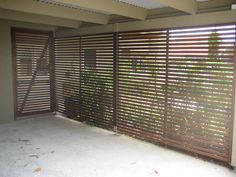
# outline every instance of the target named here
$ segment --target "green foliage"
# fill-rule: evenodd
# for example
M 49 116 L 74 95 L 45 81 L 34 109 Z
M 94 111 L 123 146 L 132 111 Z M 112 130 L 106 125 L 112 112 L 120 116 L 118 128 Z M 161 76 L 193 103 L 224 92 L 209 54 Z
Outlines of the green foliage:
M 106 116 L 106 112 L 110 109 L 111 109 L 113 105 L 112 104 L 113 98 L 111 94 L 112 90 L 112 85 L 107 82 L 107 78 L 106 78 L 99 73 L 96 69 L 92 70 L 86 69 L 82 71 L 81 86 L 81 104 L 84 104 L 90 107 L 90 113 L 89 113 L 91 117 L 97 116 L 100 118 L 105 118 Z M 80 110 L 83 112 L 80 114 L 87 114 L 82 111 L 86 111 L 84 110 Z
M 219 53 L 219 42 L 221 42 L 220 36 L 219 33 L 218 34 L 216 29 L 215 31 L 213 31 L 209 37 L 208 46 L 209 44 L 209 58 L 213 58 L 218 57 Z
M 129 119 L 137 119 L 137 117 L 142 117 L 142 115 L 149 116 L 151 120 L 160 116 L 159 112 L 157 111 L 160 100 L 158 94 L 167 91 L 168 93 L 167 97 L 170 104 L 167 111 L 172 112 L 172 108 L 180 111 L 181 112 L 185 112 L 185 116 L 183 116 L 178 120 L 181 124 L 186 126 L 185 131 L 189 131 L 189 127 L 194 123 L 198 124 L 202 130 L 197 133 L 202 134 L 207 134 L 210 130 L 205 127 L 206 122 L 206 118 L 210 118 L 214 119 L 214 112 L 216 115 L 219 111 L 224 112 L 228 109 L 212 101 L 216 97 L 219 99 L 224 98 L 224 94 L 220 95 L 221 93 L 214 87 L 222 86 L 222 90 L 228 84 L 228 80 L 221 80 L 224 76 L 224 72 L 227 76 L 229 73 L 222 68 L 222 64 L 226 64 L 222 60 L 221 54 L 219 48 L 219 44 L 222 40 L 219 33 L 215 30 L 209 35 L 208 48 L 208 56 L 196 57 L 187 57 L 182 59 L 181 64 L 175 63 L 178 67 L 175 68 L 176 73 L 180 75 L 175 77 L 176 79 L 175 84 L 160 85 L 160 81 L 158 81 L 160 74 L 159 66 L 157 62 L 158 58 L 152 59 L 146 57 L 140 58 L 141 57 L 132 58 L 132 56 L 126 59 L 122 59 L 122 63 L 126 63 L 120 67 L 120 71 L 125 72 L 125 79 L 128 84 L 129 80 L 132 83 L 136 82 L 136 85 L 129 87 L 132 93 L 138 93 L 135 100 L 147 100 L 147 102 L 136 104 L 130 108 L 126 108 L 124 103 L 124 107 L 121 106 L 122 110 Z M 141 82 L 139 77 L 148 78 L 148 77 L 153 79 L 148 79 Z M 173 58 L 171 62 L 172 64 L 175 62 Z M 209 116 L 208 111 L 213 114 Z M 134 111 L 138 115 L 134 116 Z M 148 122 L 148 118 L 142 118 L 142 120 L 147 119 Z M 209 77 L 209 83 L 206 81 Z M 156 95 L 150 99 L 150 96 Z M 146 105 L 149 109 L 144 108 Z M 198 120 L 194 119 L 199 116 Z M 215 78 L 219 77 L 219 79 Z

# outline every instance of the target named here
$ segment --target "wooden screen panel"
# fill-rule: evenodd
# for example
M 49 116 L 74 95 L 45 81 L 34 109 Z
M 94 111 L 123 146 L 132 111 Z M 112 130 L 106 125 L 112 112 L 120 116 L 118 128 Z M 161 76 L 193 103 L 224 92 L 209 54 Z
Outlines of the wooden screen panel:
M 96 35 L 82 36 L 81 39 L 81 102 L 81 117 L 87 122 L 94 125 L 108 129 L 113 129 L 113 111 L 114 83 L 113 72 L 114 64 L 113 66 L 114 58 L 114 47 L 113 34 L 102 34 L 100 35 Z
M 16 104 L 15 107 L 15 114 L 17 117 L 21 116 L 34 114 L 39 113 L 44 113 L 53 111 L 53 98 L 52 94 L 53 90 L 52 77 L 52 69 L 51 65 L 52 61 L 51 57 L 52 55 L 52 32 L 47 32 L 35 31 L 19 29 L 14 28 L 12 31 L 13 53 L 13 59 L 15 74 L 15 92 L 16 90 L 15 99 Z
M 166 51 L 167 35 L 166 30 L 159 30 L 161 31 L 141 32 L 118 33 L 118 94 L 117 127 L 119 132 L 124 133 L 154 142 L 162 141 L 164 131 L 165 107 L 166 83 Z
M 165 141 L 170 144 L 186 149 L 224 161 L 230 161 L 231 151 L 231 125 L 233 117 L 232 107 L 233 101 L 233 83 L 234 61 L 235 25 L 230 25 L 226 26 L 218 26 L 198 28 L 177 29 L 169 30 L 168 51 L 168 65 L 167 70 L 168 74 L 167 101 L 166 134 Z
M 57 110 L 63 113 L 72 111 L 65 111 L 65 95 L 62 88 L 63 83 L 67 80 L 70 90 L 78 96 L 72 103 L 77 106 L 71 110 L 76 110 L 75 117 L 94 125 L 109 129 L 116 125 L 119 132 L 156 143 L 165 144 L 195 153 L 210 157 L 226 162 L 230 162 L 232 124 L 233 116 L 233 85 L 235 41 L 235 25 L 218 25 L 220 26 L 163 30 L 158 30 L 135 32 L 122 32 L 115 34 L 103 34 L 78 37 L 61 38 L 56 40 L 56 51 L 57 67 L 56 71 L 58 88 L 57 93 Z M 71 70 L 76 67 L 76 74 L 70 79 L 65 79 L 65 71 Z
M 65 38 L 59 38 L 55 39 L 55 68 L 56 100 L 57 104 L 56 105 L 56 110 L 70 118 L 75 119 L 79 119 L 79 114 L 80 106 L 79 102 L 80 94 L 80 37 L 69 37 Z
M 113 68 L 114 57 L 113 53 L 114 48 L 113 39 L 113 34 L 104 34 L 102 35 L 97 35 L 77 37 L 73 37 L 59 38 L 55 39 L 55 43 L 56 83 L 56 91 L 57 111 L 65 115 L 70 118 L 77 119 L 81 121 L 85 121 L 91 124 L 108 129 L 113 129 L 113 91 L 114 87 Z
M 165 144 L 226 162 L 230 162 L 232 137 L 231 138 L 232 128 L 231 126 L 233 118 L 233 85 L 235 42 L 235 25 L 219 25 L 219 26 L 165 30 L 134 32 L 122 32 L 118 34 L 118 91 L 117 126 L 119 132 L 124 133 L 146 140 L 157 143 Z

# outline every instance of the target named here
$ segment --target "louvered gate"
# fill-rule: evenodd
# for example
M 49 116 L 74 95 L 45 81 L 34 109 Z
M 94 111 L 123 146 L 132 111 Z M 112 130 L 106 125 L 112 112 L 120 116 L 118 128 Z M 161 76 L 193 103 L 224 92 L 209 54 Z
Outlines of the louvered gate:
M 14 28 L 12 31 L 13 65 L 15 80 L 15 116 L 18 117 L 26 115 L 40 114 L 43 113 L 52 112 L 54 103 L 53 88 L 53 59 L 52 61 L 53 51 L 52 49 L 53 45 L 53 36 L 51 32 L 36 31 L 21 29 Z

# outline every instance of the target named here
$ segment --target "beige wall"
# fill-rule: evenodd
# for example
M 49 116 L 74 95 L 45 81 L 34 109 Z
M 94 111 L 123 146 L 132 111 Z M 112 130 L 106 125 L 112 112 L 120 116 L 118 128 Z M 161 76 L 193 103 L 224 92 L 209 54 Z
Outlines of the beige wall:
M 14 107 L 13 96 L 12 67 L 11 45 L 11 27 L 31 28 L 34 29 L 46 30 L 55 31 L 56 28 L 54 27 L 38 25 L 28 23 L 24 23 L 11 21 L 1 20 L 0 18 L 0 123 L 10 122 L 10 121 L 14 120 Z
M 12 83 L 12 79 L 11 81 L 12 76 L 11 63 L 11 51 L 10 49 L 11 47 L 10 30 L 1 20 L 0 23 L 0 71 L 0 123 L 8 121 L 13 120 L 14 116 L 13 108 Z

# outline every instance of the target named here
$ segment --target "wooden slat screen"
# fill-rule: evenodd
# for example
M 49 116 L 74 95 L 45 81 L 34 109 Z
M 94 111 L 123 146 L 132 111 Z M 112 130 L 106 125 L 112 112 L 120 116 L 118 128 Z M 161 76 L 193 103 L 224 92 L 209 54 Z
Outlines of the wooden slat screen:
M 55 39 L 55 73 L 56 95 L 56 108 L 58 112 L 62 113 L 71 118 L 75 119 L 79 118 L 79 111 L 80 107 L 78 100 L 80 92 L 80 37 L 68 37 L 70 38 Z
M 157 140 L 161 141 L 163 134 L 164 125 L 165 107 L 166 81 L 166 48 L 167 36 L 166 30 L 161 31 L 119 33 L 118 36 L 118 57 L 119 64 L 118 79 L 118 106 L 117 115 L 118 113 L 117 121 L 118 131 L 132 135 L 143 139 L 152 140 Z
M 109 129 L 113 129 L 113 87 L 114 83 L 113 74 L 113 57 L 114 47 L 113 38 L 113 34 L 99 34 L 101 35 L 81 36 L 81 69 L 82 73 L 81 84 L 81 116 L 85 121 L 97 126 L 102 127 Z
M 56 58 L 57 110 L 62 113 L 97 126 L 109 129 L 117 127 L 118 132 L 126 134 L 155 143 L 168 145 L 230 163 L 232 137 L 233 105 L 233 86 L 235 41 L 236 25 L 216 25 L 214 26 L 175 29 L 156 30 L 129 32 L 121 32 L 113 34 L 103 34 L 62 38 L 56 39 Z M 69 75 L 70 79 L 64 77 L 67 71 L 75 73 Z M 63 88 L 64 83 L 69 86 L 64 93 Z M 66 99 L 68 91 L 73 96 Z M 65 106 L 72 103 L 77 106 Z
M 59 38 L 55 40 L 56 75 L 56 89 L 57 111 L 62 113 L 71 118 L 87 122 L 94 125 L 108 129 L 113 129 L 113 87 L 114 83 L 113 74 L 113 34 L 105 34 L 103 35 L 97 35 L 77 37 Z
M 16 83 L 15 81 L 16 91 L 16 96 L 15 94 L 16 102 L 16 117 L 21 116 L 39 113 L 44 113 L 53 111 L 53 98 L 52 94 L 53 90 L 51 80 L 52 82 L 51 67 L 52 37 L 52 33 L 48 32 L 41 32 L 28 30 L 18 29 L 12 29 L 13 51 L 13 57 L 15 69 L 15 75 Z
M 230 156 L 231 136 L 230 138 L 231 125 L 233 117 L 232 107 L 233 99 L 233 81 L 234 59 L 235 25 L 213 27 L 197 28 L 169 30 L 169 37 L 168 66 L 167 70 L 168 74 L 167 100 L 166 135 L 166 142 L 201 154 L 210 156 L 220 160 L 227 161 Z
M 233 117 L 232 107 L 233 105 L 233 84 L 235 29 L 235 25 L 226 25 L 209 27 L 151 31 L 119 33 L 118 44 L 119 44 L 118 59 L 119 63 L 118 90 L 118 113 L 117 124 L 119 132 L 128 134 L 143 139 L 148 140 L 152 142 L 166 144 L 223 161 L 230 162 L 231 140 L 231 125 Z

